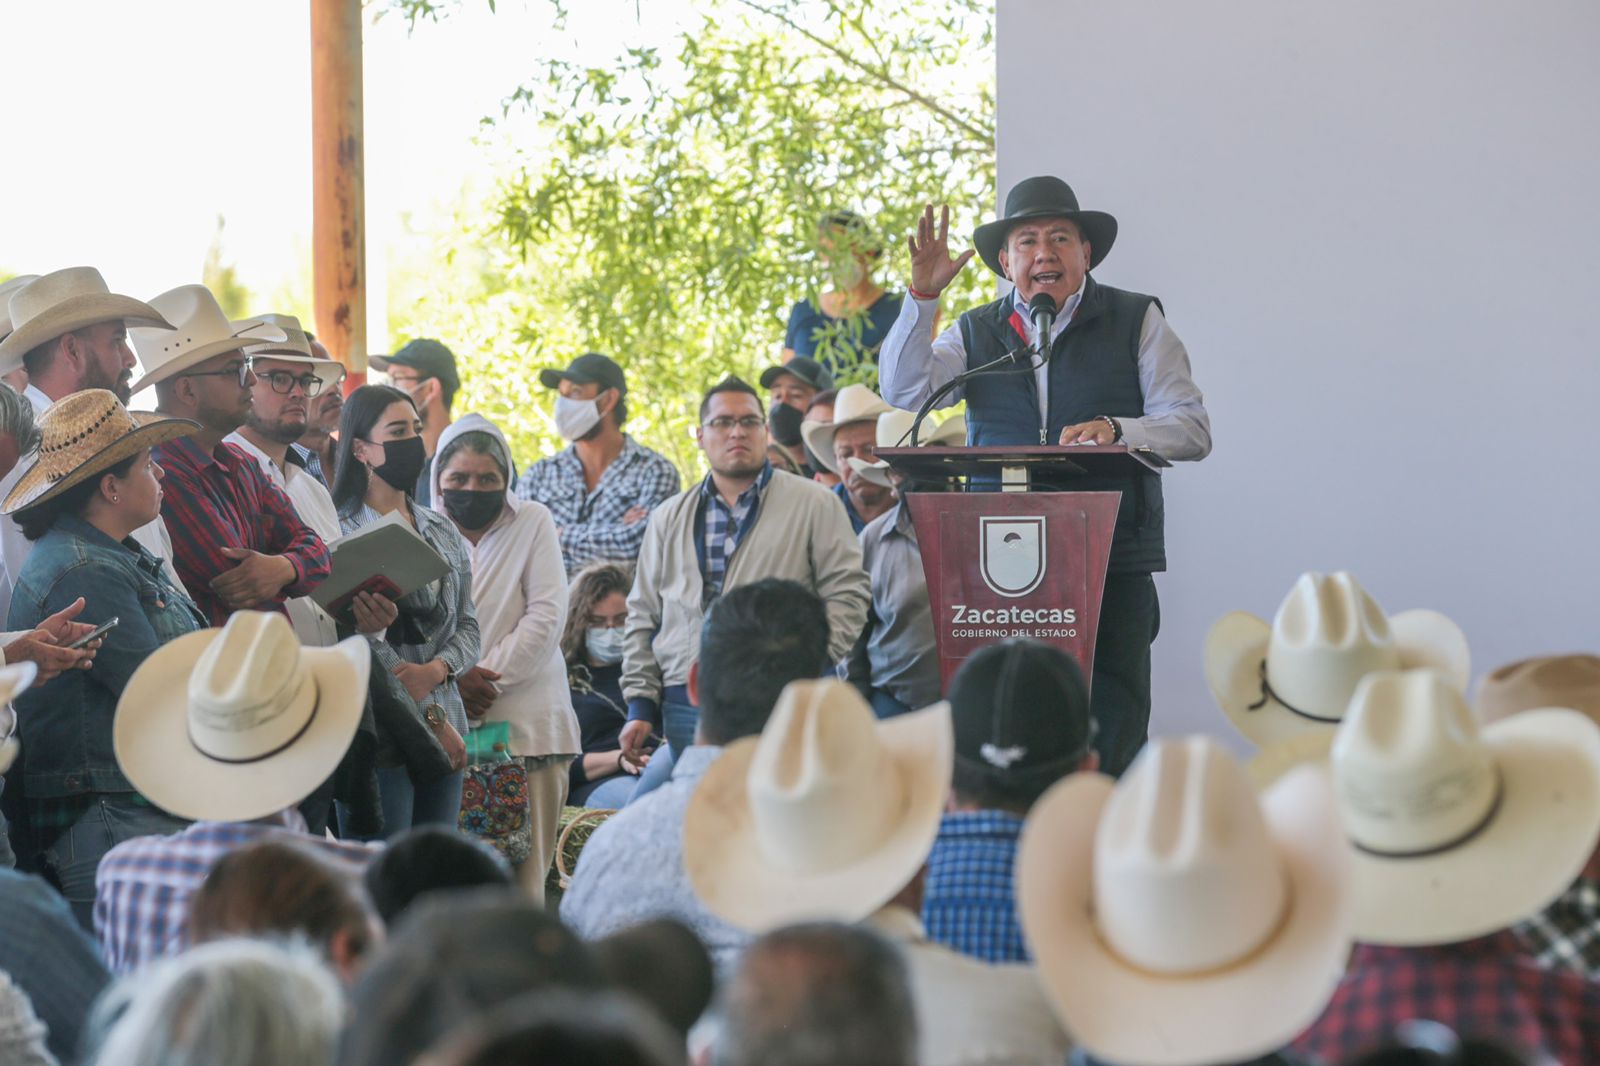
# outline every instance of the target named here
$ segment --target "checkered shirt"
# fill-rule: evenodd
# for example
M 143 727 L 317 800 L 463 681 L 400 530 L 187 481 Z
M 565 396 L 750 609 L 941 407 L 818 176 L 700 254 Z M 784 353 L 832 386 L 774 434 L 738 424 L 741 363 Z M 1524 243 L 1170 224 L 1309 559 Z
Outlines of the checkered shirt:
M 1343 980 L 1320 1019 L 1294 1042 L 1294 1048 L 1333 1062 L 1343 1062 L 1388 1038 L 1401 1023 L 1416 1019 L 1440 1022 L 1463 1036 L 1488 1037 L 1519 1048 L 1525 1053 L 1547 1055 L 1563 1066 L 1580 1066 L 1600 1061 L 1600 986 L 1572 974 L 1543 970 L 1524 955 L 1517 937 L 1506 929 L 1490 936 L 1456 944 L 1404 948 L 1358 944 Z
M 569 575 L 593 561 L 632 560 L 638 556 L 647 521 L 625 522 L 626 513 L 637 505 L 648 512 L 680 491 L 680 474 L 668 459 L 626 436 L 621 453 L 605 469 L 592 492 L 588 489 L 581 461 L 574 446 L 534 463 L 519 479 L 514 489 L 518 498 L 540 502 L 550 510 L 558 530 L 563 559 Z
M 928 859 L 922 918 L 929 938 L 963 954 L 991 963 L 1031 962 L 1016 913 L 1013 878 L 1015 855 L 1024 819 L 1012 813 L 995 810 L 950 812 L 943 816 L 940 829 Z
M 1581 876 L 1575 883 L 1543 911 L 1513 928 L 1525 951 L 1541 966 L 1547 969 L 1572 971 L 1592 981 L 1600 981 L 1600 881 Z M 1600 1060 L 1600 1049 L 1595 1056 Z
M 225 854 L 264 839 L 289 838 L 314 842 L 358 877 L 376 851 L 374 846 L 353 844 L 308 835 L 305 820 L 294 810 L 253 822 L 199 822 L 174 835 L 136 837 L 114 847 L 101 861 L 96 875 L 95 926 L 107 967 L 116 975 L 127 975 L 149 960 L 179 954 L 187 945 L 186 919 L 189 902 L 214 863 Z
M 771 479 L 773 468 L 770 463 L 766 463 L 756 481 L 739 495 L 731 509 L 717 491 L 711 474 L 707 475 L 701 485 L 703 534 L 701 540 L 701 565 L 705 600 L 707 604 L 720 593 L 729 563 L 740 542 L 754 524 L 761 494 Z

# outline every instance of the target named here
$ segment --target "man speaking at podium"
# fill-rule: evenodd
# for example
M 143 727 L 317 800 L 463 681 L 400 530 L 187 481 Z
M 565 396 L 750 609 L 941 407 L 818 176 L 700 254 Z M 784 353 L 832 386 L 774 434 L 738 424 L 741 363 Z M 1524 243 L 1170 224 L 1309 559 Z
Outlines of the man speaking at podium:
M 909 296 L 880 350 L 880 382 L 884 398 L 899 409 L 916 410 L 937 390 L 964 372 L 1002 357 L 1027 343 L 1049 358 L 1020 357 L 1017 372 L 977 376 L 941 398 L 940 407 L 967 400 L 968 445 L 1114 444 L 1147 449 L 1168 460 L 1202 460 L 1211 450 L 1209 419 L 1182 343 L 1169 326 L 1156 298 L 1097 283 L 1089 274 L 1111 250 L 1118 222 L 1105 212 L 1080 210 L 1073 190 L 1057 177 L 1026 178 L 1009 192 L 1004 217 L 976 228 L 974 247 L 953 258 L 948 248 L 949 210 L 927 207 L 909 244 L 912 262 Z M 1166 569 L 1160 477 L 1153 470 L 1072 484 L 1074 489 L 1122 491 L 1093 660 L 1092 704 L 1102 771 L 1120 775 L 1146 740 L 1150 708 L 1150 647 L 1159 629 L 1159 608 L 1152 573 Z M 1015 288 L 991 304 L 963 312 L 955 325 L 931 337 L 940 294 L 974 254 Z M 1040 326 L 1048 330 L 1048 340 L 1039 344 Z

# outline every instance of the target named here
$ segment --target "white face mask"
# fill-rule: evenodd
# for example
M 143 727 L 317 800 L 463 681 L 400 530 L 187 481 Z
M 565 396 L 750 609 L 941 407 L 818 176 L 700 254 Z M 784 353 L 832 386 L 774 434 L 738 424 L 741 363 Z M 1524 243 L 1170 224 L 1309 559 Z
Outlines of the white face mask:
M 569 441 L 575 441 L 589 433 L 600 421 L 597 399 L 581 400 L 565 396 L 558 395 L 555 404 L 555 421 L 557 430 L 563 438 Z
M 588 627 L 586 634 L 586 645 L 589 656 L 596 664 L 609 666 L 621 662 L 623 655 L 624 627 Z

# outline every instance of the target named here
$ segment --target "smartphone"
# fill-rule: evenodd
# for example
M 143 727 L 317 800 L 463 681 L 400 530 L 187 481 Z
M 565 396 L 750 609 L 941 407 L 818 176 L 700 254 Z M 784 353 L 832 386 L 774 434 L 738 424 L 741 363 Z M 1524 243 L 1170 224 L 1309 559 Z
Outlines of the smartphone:
M 66 645 L 68 649 L 80 649 L 100 638 L 110 630 L 116 627 L 119 623 L 119 617 L 113 617 L 104 623 L 78 639 Z

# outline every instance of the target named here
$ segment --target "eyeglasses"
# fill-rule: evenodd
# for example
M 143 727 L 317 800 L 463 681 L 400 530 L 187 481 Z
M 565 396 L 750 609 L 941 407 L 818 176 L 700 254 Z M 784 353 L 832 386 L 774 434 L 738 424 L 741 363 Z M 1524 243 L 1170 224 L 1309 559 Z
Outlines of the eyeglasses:
M 738 418 L 727 416 L 720 416 L 703 423 L 705 427 L 719 433 L 729 433 L 736 426 L 741 429 L 751 432 L 761 429 L 765 424 L 765 418 L 751 415 Z
M 291 372 L 279 370 L 257 375 L 258 379 L 264 379 L 269 383 L 273 391 L 285 395 L 290 394 L 297 383 L 302 388 L 307 398 L 315 397 L 321 392 L 324 384 L 322 378 L 312 372 L 296 376 Z
M 236 368 L 230 367 L 212 371 L 180 373 L 177 377 L 202 377 L 207 376 L 234 377 L 241 388 L 248 388 L 253 380 L 252 367 L 250 361 L 246 360 Z

